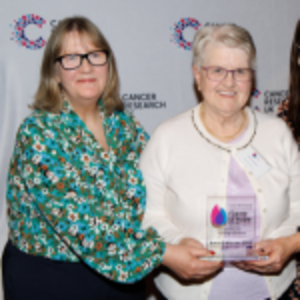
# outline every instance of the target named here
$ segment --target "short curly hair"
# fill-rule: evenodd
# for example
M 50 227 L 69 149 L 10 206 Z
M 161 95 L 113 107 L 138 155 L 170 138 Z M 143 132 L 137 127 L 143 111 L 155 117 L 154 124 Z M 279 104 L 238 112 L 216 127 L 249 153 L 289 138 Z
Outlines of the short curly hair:
M 197 31 L 194 37 L 193 46 L 193 57 L 192 62 L 193 66 L 202 67 L 205 59 L 205 49 L 209 43 L 220 43 L 229 47 L 235 48 L 239 48 L 243 50 L 248 54 L 251 67 L 255 70 L 256 64 L 256 50 L 255 45 L 251 36 L 249 32 L 245 29 L 239 26 L 232 24 L 227 24 L 223 25 L 212 25 L 203 27 Z

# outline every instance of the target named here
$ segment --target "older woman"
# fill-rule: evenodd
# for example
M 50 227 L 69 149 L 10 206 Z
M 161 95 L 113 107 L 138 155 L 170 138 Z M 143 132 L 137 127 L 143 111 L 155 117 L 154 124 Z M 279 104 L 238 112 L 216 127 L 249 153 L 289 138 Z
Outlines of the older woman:
M 197 256 L 210 255 L 208 251 L 194 247 L 166 245 L 153 229 L 142 230 L 140 225 L 145 205 L 145 189 L 143 179 L 138 166 L 139 156 L 145 145 L 148 136 L 137 121 L 125 111 L 118 95 L 118 78 L 114 56 L 108 43 L 95 25 L 85 18 L 76 17 L 62 20 L 52 33 L 46 47 L 42 63 L 40 83 L 33 106 L 34 112 L 23 121 L 18 131 L 8 176 L 7 197 L 9 209 L 10 240 L 6 247 L 3 260 L 5 299 L 74 299 L 145 299 L 143 282 L 137 282 L 162 262 L 183 278 L 198 278 L 204 274 Z M 214 273 L 221 265 L 214 262 L 209 271 Z M 127 286 L 116 282 L 133 283 Z
M 206 26 L 196 33 L 193 46 L 193 70 L 196 84 L 201 94 L 201 103 L 192 109 L 160 125 L 155 131 L 142 156 L 140 164 L 146 182 L 147 192 L 147 205 L 143 223 L 144 229 L 152 225 L 167 242 L 175 244 L 190 244 L 202 247 L 207 243 L 207 224 L 206 199 L 211 196 L 236 197 L 252 197 L 256 207 L 257 254 L 269 256 L 267 260 L 235 263 L 236 267 L 226 267 L 219 273 L 208 276 L 200 281 L 183 282 L 169 273 L 162 272 L 156 279 L 156 284 L 167 299 L 213 299 L 263 300 L 267 298 L 276 299 L 280 298 L 296 276 L 295 261 L 287 261 L 291 252 L 285 240 L 278 237 L 291 235 L 295 232 L 300 220 L 300 162 L 296 144 L 288 128 L 281 120 L 252 111 L 247 105 L 249 101 L 255 77 L 255 46 L 249 33 L 243 28 L 234 25 Z M 252 160 L 259 156 L 259 165 Z M 200 258 L 203 264 L 208 262 Z

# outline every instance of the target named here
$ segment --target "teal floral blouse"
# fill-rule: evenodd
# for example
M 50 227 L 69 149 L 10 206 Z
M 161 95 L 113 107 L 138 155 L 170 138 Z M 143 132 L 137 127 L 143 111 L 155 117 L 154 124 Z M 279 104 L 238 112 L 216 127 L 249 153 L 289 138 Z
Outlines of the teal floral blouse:
M 115 112 L 109 116 L 104 113 L 103 105 L 100 100 L 99 106 L 108 145 L 110 151 L 104 151 L 83 122 L 66 101 L 60 114 L 54 114 L 44 111 L 34 111 L 21 125 L 18 131 L 13 155 L 10 164 L 8 177 L 7 196 L 9 211 L 10 238 L 14 245 L 24 252 L 38 256 L 42 256 L 55 260 L 75 262 L 82 261 L 106 277 L 119 282 L 134 282 L 142 278 L 162 262 L 165 249 L 165 244 L 154 229 L 141 230 L 141 222 L 145 208 L 145 186 L 141 172 L 138 167 L 139 156 L 148 138 L 142 127 L 126 112 Z

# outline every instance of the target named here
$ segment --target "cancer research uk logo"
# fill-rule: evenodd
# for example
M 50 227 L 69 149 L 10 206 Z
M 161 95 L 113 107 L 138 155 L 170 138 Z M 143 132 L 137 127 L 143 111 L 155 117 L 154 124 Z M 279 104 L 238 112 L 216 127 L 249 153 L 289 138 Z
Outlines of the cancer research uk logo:
M 201 27 L 199 26 L 212 26 L 210 25 L 216 26 L 228 24 L 236 25 L 234 23 L 230 22 L 207 22 L 203 25 L 196 19 L 194 18 L 182 18 L 171 27 L 169 28 L 172 32 L 171 37 L 171 42 L 178 46 L 178 48 L 182 48 L 186 50 L 191 50 L 192 46 L 192 42 L 191 40 L 187 40 L 184 35 L 185 35 L 184 31 L 188 28 L 191 28 L 195 30 L 195 32 Z
M 224 226 L 227 222 L 227 214 L 224 208 L 222 208 L 217 205 L 215 205 L 212 210 L 211 213 L 211 223 L 216 227 Z
M 12 29 L 12 33 L 11 31 L 12 36 L 11 40 L 13 40 L 20 46 L 26 47 L 27 49 L 34 50 L 40 49 L 44 47 L 46 43 L 46 41 L 43 37 L 39 37 L 35 40 L 30 40 L 26 35 L 25 30 L 29 25 L 33 25 L 39 27 L 37 28 L 42 28 L 43 25 L 46 24 L 46 20 L 43 18 L 37 15 L 31 14 L 27 14 L 15 20 L 13 24 L 9 24 Z
M 174 27 L 171 27 L 172 33 L 172 37 L 171 41 L 175 44 L 180 48 L 182 48 L 186 50 L 191 50 L 192 45 L 192 41 L 189 41 L 185 39 L 184 34 L 184 30 L 189 27 L 193 28 L 196 32 L 202 24 L 199 21 L 194 18 L 183 18 L 178 21 L 178 22 L 174 24 Z
M 288 90 L 266 90 L 264 93 L 264 112 L 266 113 L 275 114 L 279 105 L 283 100 L 287 98 L 288 94 Z
M 157 110 L 158 109 L 164 109 L 167 107 L 167 103 L 164 101 L 162 101 L 157 98 L 157 94 L 153 93 L 126 93 L 121 96 L 127 110 L 131 112 L 135 110 L 153 109 Z
M 254 109 L 258 111 L 261 111 L 267 114 L 275 114 L 277 110 L 279 105 L 283 100 L 287 98 L 288 94 L 288 90 L 283 89 L 281 90 L 267 90 L 263 92 L 263 93 L 258 90 L 255 90 L 252 95 L 257 101 L 259 98 L 264 97 L 263 102 L 261 100 L 261 107 L 258 105 L 254 104 Z

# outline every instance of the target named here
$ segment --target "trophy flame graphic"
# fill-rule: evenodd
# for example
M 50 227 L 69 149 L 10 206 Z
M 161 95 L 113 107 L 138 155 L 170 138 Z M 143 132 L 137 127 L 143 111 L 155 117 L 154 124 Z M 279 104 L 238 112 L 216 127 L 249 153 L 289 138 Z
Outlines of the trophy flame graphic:
M 213 225 L 219 227 L 225 225 L 227 222 L 227 214 L 225 210 L 226 209 L 221 208 L 217 205 L 215 205 L 212 210 L 211 215 L 211 221 Z

